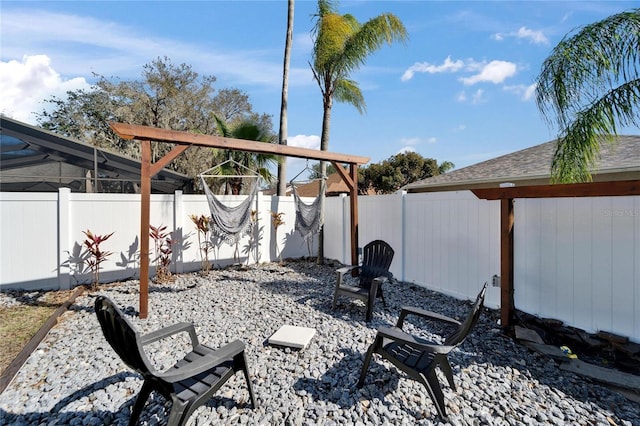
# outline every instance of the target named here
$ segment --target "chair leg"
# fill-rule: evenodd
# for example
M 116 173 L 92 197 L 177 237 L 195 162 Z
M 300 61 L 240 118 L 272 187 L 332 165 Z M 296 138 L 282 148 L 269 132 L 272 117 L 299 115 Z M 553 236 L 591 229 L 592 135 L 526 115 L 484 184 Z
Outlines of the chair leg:
M 339 288 L 339 284 L 336 284 L 335 291 L 334 289 L 334 294 L 332 304 L 332 309 L 335 309 L 338 297 Z
M 444 396 L 436 375 L 435 369 L 431 369 L 426 375 L 420 373 L 421 380 L 423 384 L 427 390 L 434 404 L 439 415 L 443 420 L 447 419 L 445 404 L 444 400 Z
M 140 416 L 149 396 L 152 391 L 152 386 L 145 380 L 137 397 L 132 410 L 129 422 L 129 426 L 134 426 L 137 422 Z
M 387 306 L 386 301 L 384 297 L 384 294 L 382 288 L 379 289 L 380 296 L 382 300 L 384 308 L 387 309 Z
M 173 398 L 172 405 L 167 422 L 167 426 L 180 426 L 186 423 L 189 416 L 185 415 L 191 411 L 187 408 L 192 404 L 187 403 L 183 403 L 177 400 L 177 398 Z
M 446 378 L 451 388 L 452 388 L 455 392 L 456 388 L 454 381 L 452 369 L 446 357 L 442 356 L 440 357 L 439 358 L 438 363 Z
M 379 340 L 377 336 L 374 341 L 370 346 L 367 351 L 361 371 L 359 379 L 356 386 L 359 388 L 362 388 L 371 359 L 373 354 L 375 350 L 379 344 Z
M 371 321 L 373 312 L 374 305 L 376 298 L 376 289 L 372 288 L 369 293 L 367 302 L 366 311 L 366 320 L 367 322 Z
M 241 363 L 244 375 L 246 380 L 249 393 L 253 408 L 257 408 L 257 404 L 253 390 L 252 384 L 248 368 L 248 365 L 245 352 L 243 351 L 241 355 L 241 360 L 240 358 L 240 354 L 236 355 L 239 359 L 237 360 Z

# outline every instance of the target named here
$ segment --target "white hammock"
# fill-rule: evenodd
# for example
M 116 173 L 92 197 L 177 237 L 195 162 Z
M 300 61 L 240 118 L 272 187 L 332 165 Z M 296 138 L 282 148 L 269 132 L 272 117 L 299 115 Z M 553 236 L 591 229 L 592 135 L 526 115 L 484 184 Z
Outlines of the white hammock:
M 242 236 L 250 234 L 251 230 L 251 208 L 255 199 L 258 189 L 258 179 L 256 179 L 251 191 L 245 200 L 235 207 L 229 207 L 222 203 L 213 193 L 207 184 L 203 175 L 199 175 L 201 180 L 207 199 L 213 221 L 212 226 L 212 231 L 223 238 L 223 239 L 231 244 L 237 243 Z
M 295 229 L 300 232 L 304 240 L 308 239 L 319 232 L 322 225 L 321 210 L 321 199 L 325 191 L 325 182 L 323 178 L 321 182 L 319 194 L 311 204 L 307 204 L 302 201 L 296 190 L 296 186 L 291 182 L 292 192 L 294 197 L 296 214 Z

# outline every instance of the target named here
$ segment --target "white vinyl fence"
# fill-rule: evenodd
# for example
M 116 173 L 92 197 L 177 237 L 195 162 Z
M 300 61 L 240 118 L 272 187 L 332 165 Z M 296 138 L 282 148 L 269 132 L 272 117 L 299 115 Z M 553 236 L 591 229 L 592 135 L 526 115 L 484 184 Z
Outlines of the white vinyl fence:
M 546 318 L 558 319 L 569 325 L 591 332 L 606 331 L 629 337 L 632 341 L 640 342 L 640 196 L 623 197 L 564 198 L 552 199 L 519 199 L 515 201 L 514 270 L 515 305 L 517 309 Z M 359 198 L 359 225 L 360 246 L 376 238 L 386 239 L 397 251 L 391 268 L 396 278 L 464 299 L 473 299 L 482 284 L 500 273 L 500 201 L 479 200 L 469 191 L 439 193 L 401 194 Z M 348 230 L 348 198 L 327 199 L 328 211 L 335 212 L 325 216 L 325 229 Z M 347 263 L 349 258 L 348 246 L 336 247 L 336 241 L 325 242 L 325 255 Z M 486 306 L 497 308 L 501 302 L 499 288 L 489 287 Z
M 93 281 L 91 273 L 81 259 L 84 252 L 85 230 L 100 235 L 114 234 L 99 247 L 104 250 L 113 252 L 102 265 L 99 281 L 106 282 L 139 277 L 140 194 L 100 194 L 72 193 L 64 187 L 57 193 L 0 193 L 0 289 L 12 288 L 33 289 L 66 289 Z M 218 241 L 209 256 L 210 263 L 215 267 L 238 263 L 250 264 L 278 260 L 280 254 L 284 258 L 296 258 L 317 254 L 317 243 L 308 245 L 294 229 L 295 211 L 293 197 L 271 197 L 258 194 L 256 204 L 258 222 L 253 235 L 243 237 L 237 247 Z M 166 226 L 175 241 L 171 269 L 177 273 L 201 270 L 201 259 L 196 228 L 189 215 L 210 214 L 205 195 L 184 195 L 179 191 L 172 195 L 151 194 L 150 223 L 154 227 Z M 284 212 L 285 224 L 280 226 L 275 236 L 269 212 Z M 225 204 L 236 205 L 243 200 L 244 196 L 220 196 Z M 155 259 L 154 244 L 150 241 L 151 260 Z
M 569 325 L 591 332 L 602 330 L 626 336 L 640 343 L 640 197 L 612 197 L 515 200 L 515 267 L 514 280 L 516 308 L 542 317 L 558 319 Z M 359 246 L 377 238 L 389 242 L 396 252 L 391 270 L 398 280 L 422 286 L 463 299 L 473 299 L 483 283 L 500 274 L 500 201 L 479 200 L 469 191 L 369 196 L 359 197 Z M 90 282 L 91 274 L 74 261 L 82 253 L 83 229 L 100 234 L 116 233 L 104 244 L 104 249 L 115 252 L 104 265 L 101 281 L 138 277 L 140 195 L 104 194 L 80 194 L 62 190 L 58 193 L 0 193 L 0 288 L 68 288 L 78 283 Z M 236 262 L 249 263 L 276 261 L 280 250 L 284 258 L 317 255 L 316 239 L 309 247 L 294 230 L 295 211 L 292 197 L 261 196 L 257 199 L 259 244 L 256 249 L 247 236 L 239 245 L 239 259 L 234 259 L 234 247 L 222 243 L 210 257 L 212 265 L 223 266 Z M 151 225 L 168 225 L 178 243 L 174 248 L 173 271 L 180 272 L 200 270 L 200 260 L 196 230 L 188 215 L 209 214 L 205 196 L 177 194 L 173 195 L 151 195 Z M 324 254 L 327 258 L 350 264 L 349 201 L 345 196 L 326 198 Z M 270 212 L 284 212 L 284 222 L 274 239 Z M 499 288 L 489 287 L 486 305 L 498 309 L 500 301 Z M 227 197 L 225 203 L 239 202 L 243 197 Z

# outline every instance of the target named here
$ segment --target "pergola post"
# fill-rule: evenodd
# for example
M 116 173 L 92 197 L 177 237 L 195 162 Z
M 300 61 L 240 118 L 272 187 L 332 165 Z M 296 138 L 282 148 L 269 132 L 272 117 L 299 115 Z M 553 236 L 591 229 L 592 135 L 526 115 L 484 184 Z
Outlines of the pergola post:
M 140 235 L 140 288 L 139 315 L 141 319 L 146 319 L 148 315 L 148 288 L 150 255 L 149 250 L 150 201 L 151 185 L 151 178 L 150 174 L 151 166 L 151 149 L 149 140 L 141 140 L 141 212 Z
M 501 199 L 501 322 L 503 328 L 509 328 L 513 316 L 514 306 L 514 223 L 515 219 L 514 214 L 514 200 L 511 198 Z
M 358 251 L 359 241 L 358 218 L 358 203 L 357 199 L 358 195 L 358 189 L 357 184 L 358 180 L 357 175 L 357 164 L 350 164 L 350 177 L 353 183 L 350 187 L 350 235 L 352 243 L 351 246 L 351 265 L 358 265 Z

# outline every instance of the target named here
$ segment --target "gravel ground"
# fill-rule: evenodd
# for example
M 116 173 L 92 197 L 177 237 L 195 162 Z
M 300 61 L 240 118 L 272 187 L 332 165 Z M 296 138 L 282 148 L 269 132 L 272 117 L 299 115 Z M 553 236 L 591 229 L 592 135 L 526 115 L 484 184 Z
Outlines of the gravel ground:
M 525 349 L 500 332 L 497 311 L 485 310 L 470 337 L 450 355 L 458 391 L 443 385 L 449 418 L 442 424 L 424 388 L 375 355 L 362 390 L 355 387 L 365 353 L 378 326 L 395 324 L 401 305 L 414 305 L 463 319 L 471 304 L 404 283 L 391 283 L 384 288 L 388 309 L 377 303 L 373 321 L 365 324 L 363 303 L 342 297 L 336 309 L 331 311 L 332 290 L 335 280 L 335 267 L 300 261 L 285 265 L 269 264 L 248 268 L 211 271 L 206 277 L 196 273 L 177 276 L 175 282 L 167 285 L 150 285 L 148 319 L 138 319 L 138 281 L 130 281 L 98 290 L 116 302 L 143 334 L 179 321 L 193 321 L 201 341 L 215 348 L 238 338 L 244 340 L 258 406 L 252 409 L 242 373 L 228 381 L 208 404 L 198 409 L 190 419 L 189 425 L 224 424 L 277 425 L 449 424 L 456 425 L 640 425 L 640 407 L 615 392 L 558 368 L 556 362 Z M 125 425 L 142 380 L 126 368 L 104 339 L 93 311 L 94 293 L 79 297 L 30 357 L 7 389 L 0 396 L 0 425 Z M 300 351 L 266 345 L 268 337 L 284 324 L 316 328 L 317 333 L 307 348 Z M 179 339 L 147 348 L 152 362 L 160 368 L 167 368 L 188 349 L 187 340 Z M 161 396 L 153 394 L 141 417 L 141 424 L 165 424 L 169 406 Z M 437 341 L 438 326 L 413 321 L 406 329 Z

